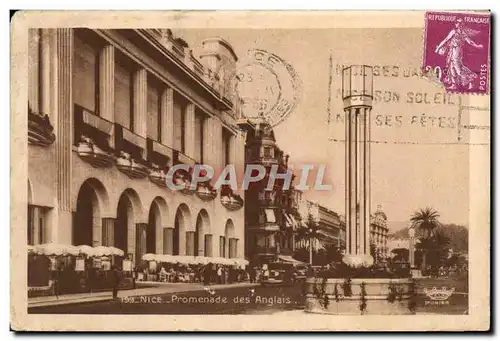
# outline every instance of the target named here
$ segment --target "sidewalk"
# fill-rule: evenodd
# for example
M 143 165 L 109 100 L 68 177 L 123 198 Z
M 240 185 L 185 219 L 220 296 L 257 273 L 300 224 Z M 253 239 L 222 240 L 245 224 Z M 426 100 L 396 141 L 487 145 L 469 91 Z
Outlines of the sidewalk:
M 118 291 L 118 297 L 125 297 L 145 295 L 157 295 L 179 293 L 204 290 L 205 286 L 199 283 L 170 283 L 148 282 L 136 282 L 136 289 Z M 112 300 L 112 291 L 106 291 L 106 292 L 71 294 L 56 296 L 37 297 L 28 299 L 28 308 L 42 307 L 92 302 Z M 209 285 L 210 290 L 218 290 L 232 288 L 248 288 L 257 286 L 260 284 L 244 282 L 246 283 L 224 284 Z

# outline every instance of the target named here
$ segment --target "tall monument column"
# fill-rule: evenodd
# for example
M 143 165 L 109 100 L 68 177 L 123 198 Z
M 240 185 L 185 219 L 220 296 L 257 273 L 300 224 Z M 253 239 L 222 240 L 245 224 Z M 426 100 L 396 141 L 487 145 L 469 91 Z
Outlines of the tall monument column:
M 373 96 L 373 67 L 361 65 L 353 65 L 343 69 L 342 80 L 342 93 L 345 115 L 345 201 L 346 223 L 346 255 L 370 255 L 370 184 L 371 180 L 370 173 L 370 118 Z

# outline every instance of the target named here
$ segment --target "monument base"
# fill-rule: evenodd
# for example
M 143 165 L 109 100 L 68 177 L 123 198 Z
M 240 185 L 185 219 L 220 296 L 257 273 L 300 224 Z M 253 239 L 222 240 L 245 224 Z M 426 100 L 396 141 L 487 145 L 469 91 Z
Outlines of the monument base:
M 415 300 L 416 294 L 414 284 L 410 279 L 402 278 L 395 279 L 377 278 L 353 278 L 349 280 L 338 278 L 331 278 L 327 279 L 319 278 L 309 278 L 306 282 L 306 289 L 305 312 L 312 313 L 346 315 L 405 315 L 414 314 Z

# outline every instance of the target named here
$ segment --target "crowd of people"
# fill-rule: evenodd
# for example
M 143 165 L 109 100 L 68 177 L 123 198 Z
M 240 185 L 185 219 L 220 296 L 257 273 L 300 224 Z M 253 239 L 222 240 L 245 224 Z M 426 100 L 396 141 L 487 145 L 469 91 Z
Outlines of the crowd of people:
M 231 266 L 211 263 L 204 265 L 192 265 L 164 263 L 160 263 L 153 266 L 139 266 L 134 269 L 134 278 L 138 281 L 149 281 L 175 283 L 204 283 L 205 285 L 214 284 L 225 284 L 243 282 L 249 279 L 249 273 L 240 267 L 236 266 Z

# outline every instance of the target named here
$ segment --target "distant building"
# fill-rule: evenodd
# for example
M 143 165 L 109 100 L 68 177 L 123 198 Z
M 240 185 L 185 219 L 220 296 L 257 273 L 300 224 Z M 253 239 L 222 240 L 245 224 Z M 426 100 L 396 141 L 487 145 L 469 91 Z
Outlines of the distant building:
M 317 217 L 318 224 L 316 237 L 313 241 L 313 250 L 326 248 L 328 246 L 338 247 L 341 251 L 345 249 L 345 237 L 346 239 L 345 221 L 339 214 L 322 205 L 310 201 L 306 201 L 305 204 L 312 215 Z M 296 241 L 295 246 L 297 248 L 308 248 L 309 240 L 302 238 Z
M 381 257 L 386 258 L 390 256 L 390 253 L 388 247 L 388 235 L 387 218 L 386 214 L 382 210 L 381 205 L 378 205 L 375 213 L 371 215 L 370 232 L 370 243 L 375 245 L 377 254 Z

